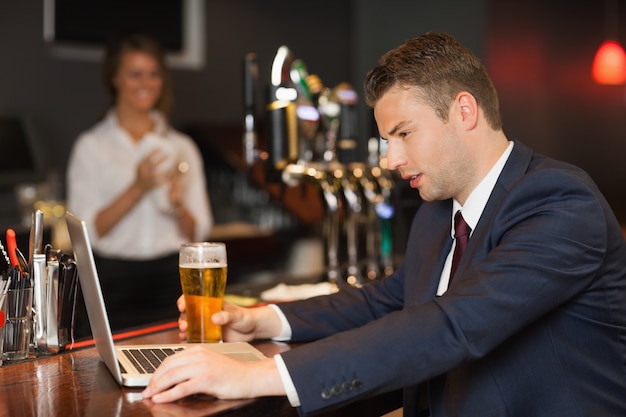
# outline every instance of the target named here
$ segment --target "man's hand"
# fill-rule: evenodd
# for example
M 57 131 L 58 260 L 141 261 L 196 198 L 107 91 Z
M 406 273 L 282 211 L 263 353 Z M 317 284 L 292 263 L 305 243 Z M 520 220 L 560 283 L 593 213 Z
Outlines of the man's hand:
M 278 336 L 281 331 L 281 324 L 280 319 L 274 310 L 266 306 L 262 307 L 245 308 L 237 306 L 228 302 L 224 302 L 222 311 L 215 313 L 212 317 L 213 324 L 222 325 L 222 334 L 224 341 L 228 342 L 241 341 L 251 341 L 257 339 L 267 339 Z M 183 294 L 177 299 L 177 304 L 180 314 L 178 322 L 179 324 L 179 336 L 181 340 L 186 340 L 187 321 L 186 318 L 186 308 Z
M 286 395 L 285 393 L 275 361 L 271 358 L 260 361 L 246 362 L 238 361 L 200 346 L 193 346 L 165 359 L 153 375 L 147 387 L 142 394 L 144 398 L 150 399 L 155 403 L 171 402 L 193 394 L 201 393 L 211 395 L 221 399 L 231 399 L 254 398 L 264 396 Z
M 180 313 L 178 321 L 179 329 L 179 338 L 182 340 L 186 340 L 186 333 L 188 325 L 186 318 L 186 307 L 185 302 L 184 295 L 181 295 L 177 300 L 177 307 Z

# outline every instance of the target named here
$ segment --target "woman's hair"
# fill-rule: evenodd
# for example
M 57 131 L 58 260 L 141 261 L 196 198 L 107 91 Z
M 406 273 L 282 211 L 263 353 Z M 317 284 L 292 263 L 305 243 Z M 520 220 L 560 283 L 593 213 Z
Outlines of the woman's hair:
M 128 52 L 139 52 L 147 54 L 156 60 L 160 67 L 163 84 L 161 93 L 154 107 L 161 112 L 166 120 L 169 119 L 172 103 L 171 79 L 170 74 L 165 62 L 165 54 L 159 42 L 153 37 L 147 34 L 138 32 L 129 32 L 114 36 L 108 44 L 106 50 L 102 70 L 102 75 L 104 84 L 112 100 L 111 106 L 115 104 L 118 92 L 113 82 L 121 64 L 122 56 Z
M 406 88 L 416 87 L 420 98 L 431 106 L 441 120 L 447 121 L 450 105 L 460 91 L 466 91 L 473 95 L 484 112 L 486 120 L 493 129 L 502 130 L 502 124 L 497 93 L 484 67 L 478 58 L 468 49 L 455 40 L 451 35 L 430 32 L 409 40 L 382 56 L 377 67 L 367 74 L 364 84 L 365 100 L 372 108 L 382 96 L 395 86 Z

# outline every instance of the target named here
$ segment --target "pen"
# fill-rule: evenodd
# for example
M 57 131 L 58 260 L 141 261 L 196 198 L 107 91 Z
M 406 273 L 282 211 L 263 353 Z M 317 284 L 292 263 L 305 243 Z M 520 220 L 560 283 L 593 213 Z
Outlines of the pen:
M 16 240 L 16 235 L 14 230 L 9 228 L 6 232 L 7 248 L 8 253 L 10 261 L 10 266 L 19 267 L 19 263 L 18 258 L 16 252 L 17 247 Z

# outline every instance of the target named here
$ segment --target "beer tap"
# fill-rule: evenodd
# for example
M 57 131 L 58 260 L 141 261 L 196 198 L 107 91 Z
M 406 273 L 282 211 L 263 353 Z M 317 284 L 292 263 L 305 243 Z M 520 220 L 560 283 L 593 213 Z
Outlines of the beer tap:
M 291 66 L 294 60 L 294 57 L 290 49 L 286 46 L 282 44 L 278 49 L 273 61 L 270 76 L 269 99 L 270 103 L 276 100 L 283 101 L 295 101 L 297 94 L 295 87 L 292 82 L 290 72 Z
M 383 173 L 375 174 L 370 164 L 356 162 L 356 106 L 358 98 L 354 89 L 347 83 L 342 83 L 331 89 L 324 87 L 319 77 L 309 74 L 303 61 L 295 58 L 287 46 L 281 46 L 276 53 L 272 66 L 267 109 L 268 123 L 268 156 L 266 160 L 266 178 L 270 181 L 280 182 L 284 187 L 294 187 L 309 182 L 315 185 L 325 206 L 322 226 L 326 245 L 327 277 L 329 282 L 339 285 L 363 286 L 365 282 L 359 258 L 359 233 L 365 233 L 367 241 L 367 277 L 374 280 L 381 275 L 380 266 L 377 262 L 382 253 L 382 244 L 381 231 L 379 209 L 385 201 L 385 192 L 381 184 Z M 367 228 L 363 231 L 362 225 L 365 215 Z M 341 239 L 345 236 L 345 265 L 344 263 L 344 246 Z M 249 139 L 244 141 L 244 146 L 249 146 Z M 345 277 L 341 274 L 346 266 Z M 246 158 L 250 157 L 247 147 Z M 246 101 L 247 109 L 251 105 Z
M 329 282 L 337 286 L 341 285 L 340 278 L 341 274 L 340 271 L 338 251 L 339 251 L 339 243 L 341 215 L 341 201 L 338 195 L 337 183 L 332 175 L 326 175 L 318 180 L 326 206 L 326 211 L 323 222 L 323 227 L 326 238 L 327 268 L 327 277 Z
M 325 150 L 323 156 L 324 161 L 329 162 L 337 161 L 336 154 L 336 145 L 340 122 L 339 118 L 340 114 L 341 108 L 333 91 L 325 87 L 321 89 L 321 90 L 318 100 L 318 107 L 326 132 Z
M 393 254 L 393 233 L 392 222 L 395 215 L 395 210 L 392 204 L 391 200 L 394 182 L 391 172 L 386 169 L 386 157 L 381 157 L 379 166 L 371 167 L 370 172 L 377 182 L 380 190 L 381 199 L 375 207 L 376 213 L 379 219 L 380 229 L 380 262 L 384 276 L 390 275 L 394 271 Z
M 250 169 L 258 159 L 258 145 L 255 118 L 255 87 L 257 82 L 258 70 L 256 62 L 256 55 L 252 53 L 245 54 L 243 65 L 243 83 L 244 87 L 243 91 L 244 111 L 244 129 L 243 142 L 244 160 L 247 168 Z
M 344 82 L 336 86 L 333 91 L 340 108 L 339 115 L 339 128 L 337 133 L 336 146 L 336 154 L 337 158 L 341 163 L 348 164 L 356 161 L 357 157 L 356 153 L 357 147 L 357 120 L 356 122 L 357 112 L 356 105 L 358 100 L 358 96 L 356 92 L 350 84 Z
M 376 210 L 376 206 L 383 201 L 376 179 L 372 176 L 369 167 L 364 166 L 353 169 L 353 175 L 358 179 L 365 203 L 364 215 L 365 219 L 365 275 L 368 280 L 374 280 L 380 277 L 381 273 L 379 265 L 380 249 L 380 228 L 379 219 Z
M 339 246 L 341 227 L 341 217 L 343 205 L 341 197 L 341 187 L 337 176 L 341 176 L 342 168 L 335 163 L 331 164 L 313 162 L 308 164 L 287 164 L 282 171 L 282 181 L 289 186 L 296 186 L 306 181 L 310 181 L 317 186 L 325 206 L 324 216 L 322 222 L 323 235 L 325 239 L 327 270 L 327 278 L 330 283 L 338 286 L 342 285 L 339 255 Z
M 307 81 L 308 73 L 306 66 L 301 59 L 296 59 L 291 63 L 290 74 L 290 78 L 296 89 L 297 93 L 296 103 L 297 109 L 299 153 L 298 164 L 305 164 L 315 159 L 315 151 L 314 142 L 319 131 L 320 119 L 320 114 L 313 102 L 312 95 Z
M 350 175 L 347 169 L 341 177 L 341 186 L 346 203 L 346 237 L 348 261 L 346 282 L 350 285 L 356 287 L 360 287 L 364 284 L 363 279 L 358 262 L 358 241 L 359 223 L 362 206 L 361 197 L 359 193 L 358 185 L 355 178 Z

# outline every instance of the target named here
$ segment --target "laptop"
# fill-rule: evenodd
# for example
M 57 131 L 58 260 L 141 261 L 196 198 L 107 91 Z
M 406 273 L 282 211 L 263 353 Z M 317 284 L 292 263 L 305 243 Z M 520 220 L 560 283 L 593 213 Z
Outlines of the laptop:
M 178 344 L 143 345 L 115 345 L 112 334 L 96 268 L 90 241 L 85 222 L 67 210 L 66 220 L 82 291 L 95 344 L 98 352 L 102 360 L 119 385 L 130 387 L 146 387 L 152 374 L 162 359 L 172 354 L 195 344 L 182 343 Z M 223 343 L 206 343 L 202 345 L 237 360 L 248 361 L 253 361 L 265 359 L 264 355 L 250 344 L 245 342 L 227 342 Z

